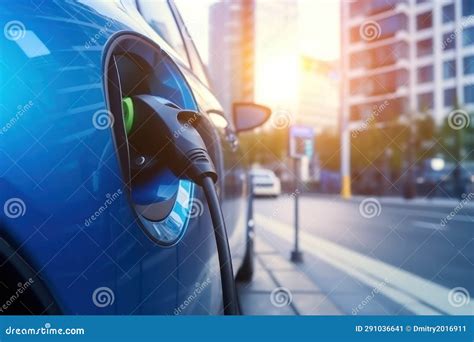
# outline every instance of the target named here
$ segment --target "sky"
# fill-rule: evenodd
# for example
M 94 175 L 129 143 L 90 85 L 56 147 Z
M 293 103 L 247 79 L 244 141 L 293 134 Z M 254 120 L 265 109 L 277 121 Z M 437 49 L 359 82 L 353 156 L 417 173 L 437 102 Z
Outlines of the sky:
M 299 44 L 299 54 L 306 55 L 325 60 L 333 60 L 339 58 L 340 25 L 339 0 L 255 0 L 258 1 L 283 1 L 294 2 L 298 9 L 299 20 L 298 24 L 299 28 L 298 38 Z M 207 63 L 208 57 L 208 18 L 209 6 L 217 1 L 215 0 L 174 0 L 180 10 L 183 17 L 205 63 Z

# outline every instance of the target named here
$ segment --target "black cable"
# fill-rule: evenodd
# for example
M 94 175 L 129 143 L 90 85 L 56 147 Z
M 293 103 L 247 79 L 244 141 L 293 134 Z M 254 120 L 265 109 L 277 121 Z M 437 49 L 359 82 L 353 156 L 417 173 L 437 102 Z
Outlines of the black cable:
M 224 315 L 238 315 L 240 314 L 233 272 L 231 255 L 230 252 L 224 218 L 221 209 L 220 204 L 213 181 L 211 177 L 203 177 L 201 184 L 206 197 L 213 224 L 219 260 L 224 306 Z

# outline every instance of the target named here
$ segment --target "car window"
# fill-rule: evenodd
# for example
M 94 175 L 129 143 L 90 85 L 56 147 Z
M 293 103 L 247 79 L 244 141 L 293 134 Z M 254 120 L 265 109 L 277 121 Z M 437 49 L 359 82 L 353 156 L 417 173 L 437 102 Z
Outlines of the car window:
M 204 68 L 199 55 L 195 46 L 192 40 L 189 40 L 189 42 L 187 42 L 187 47 L 193 70 L 197 77 L 207 85 L 208 85 L 208 82 L 207 75 Z
M 266 177 L 270 178 L 274 176 L 275 176 L 274 172 L 270 170 L 262 170 L 258 169 L 256 170 L 251 170 L 251 174 L 255 177 Z
M 193 39 L 193 34 L 204 33 L 202 32 L 194 32 L 188 29 L 186 22 L 189 22 L 186 15 L 180 11 L 180 6 L 181 0 L 176 1 L 176 0 L 172 2 L 176 11 L 179 23 L 182 27 L 183 37 L 184 35 L 184 40 L 191 64 L 193 70 L 196 76 L 209 87 L 208 77 L 206 71 L 204 67 L 194 40 Z
M 138 7 L 141 14 L 146 21 L 183 59 L 189 66 L 189 61 L 185 45 L 178 26 L 167 0 L 138 0 Z

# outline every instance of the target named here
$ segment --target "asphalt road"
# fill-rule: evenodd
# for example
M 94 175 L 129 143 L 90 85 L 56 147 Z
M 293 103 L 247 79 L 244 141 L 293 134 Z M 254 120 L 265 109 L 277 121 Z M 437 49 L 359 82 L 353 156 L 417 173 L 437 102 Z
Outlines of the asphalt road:
M 467 290 L 467 295 L 474 295 L 474 209 L 472 201 L 467 205 L 460 205 L 456 202 L 448 203 L 440 203 L 436 201 L 424 204 L 400 203 L 387 203 L 383 200 L 368 200 L 362 203 L 363 199 L 346 201 L 334 197 L 302 196 L 300 200 L 300 224 L 303 243 L 314 243 L 305 247 L 317 258 L 319 248 L 322 252 L 321 258 L 333 266 L 322 269 L 309 268 L 309 273 L 313 272 L 321 280 L 321 271 L 328 278 L 333 269 L 369 284 L 364 277 L 367 275 L 376 279 L 384 279 L 385 273 L 392 273 L 393 285 L 387 286 L 386 295 L 396 302 L 416 302 L 422 309 L 411 305 L 385 310 L 387 314 L 402 313 L 431 313 L 431 308 L 437 313 L 467 313 L 454 311 L 444 298 L 438 302 L 428 296 L 445 297 L 445 290 L 460 287 Z M 277 199 L 256 199 L 255 208 L 257 224 L 264 224 L 267 231 L 271 233 L 273 228 L 282 224 L 281 234 L 290 233 L 293 222 L 293 200 L 285 195 Z M 352 271 L 360 268 L 361 275 Z M 287 242 L 291 242 L 287 235 Z

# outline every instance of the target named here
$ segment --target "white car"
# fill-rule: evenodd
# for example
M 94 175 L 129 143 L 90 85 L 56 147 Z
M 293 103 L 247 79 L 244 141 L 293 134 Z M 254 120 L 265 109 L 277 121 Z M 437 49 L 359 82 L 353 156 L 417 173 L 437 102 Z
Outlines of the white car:
M 253 169 L 249 172 L 252 177 L 253 187 L 253 194 L 256 196 L 269 196 L 276 197 L 281 194 L 281 183 L 279 178 L 275 174 L 272 170 L 266 169 Z

